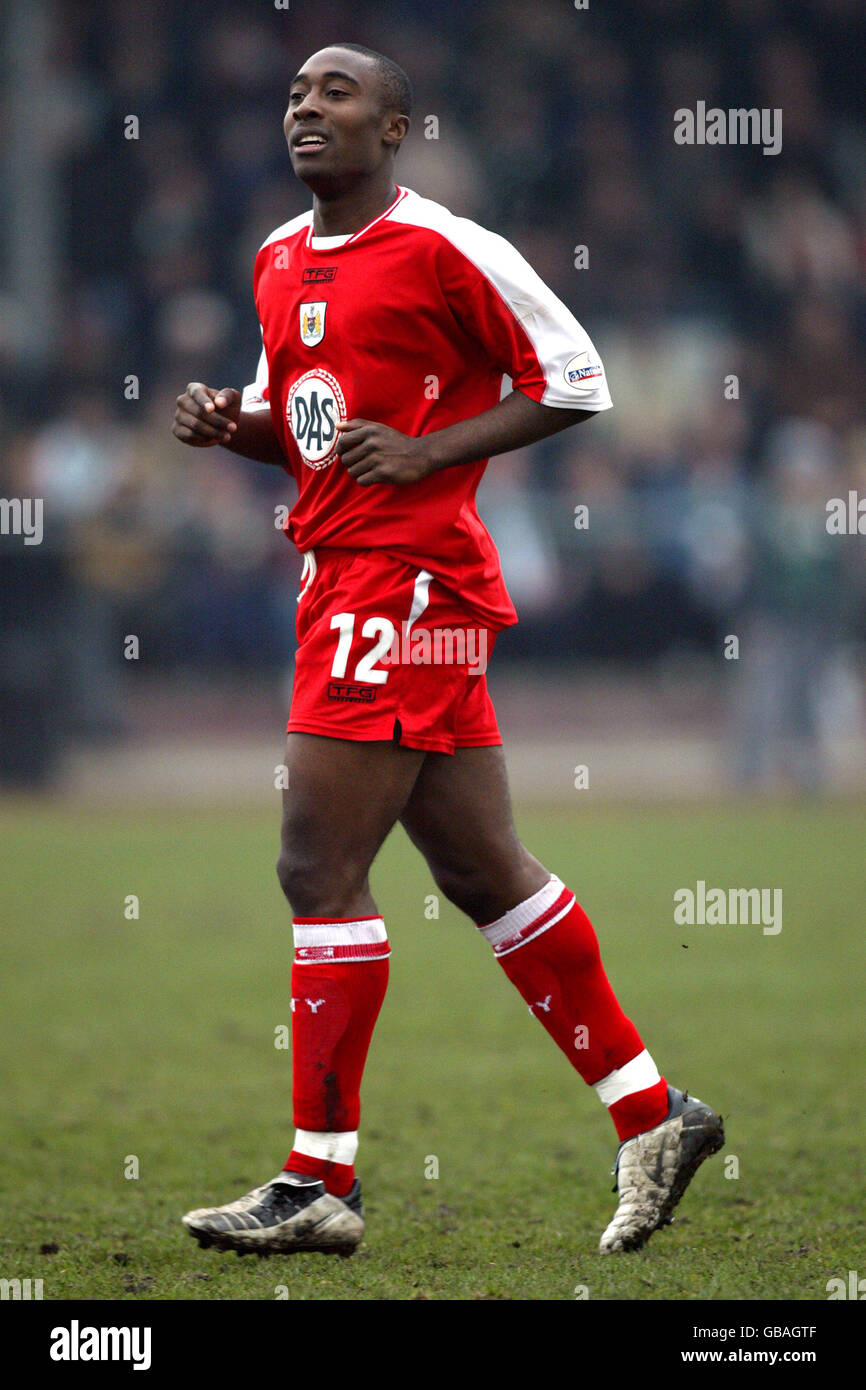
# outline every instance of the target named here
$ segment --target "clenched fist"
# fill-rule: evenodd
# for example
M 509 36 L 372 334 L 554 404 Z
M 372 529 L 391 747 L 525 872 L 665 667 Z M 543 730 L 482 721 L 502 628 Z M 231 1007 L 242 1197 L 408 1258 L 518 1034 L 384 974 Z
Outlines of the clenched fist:
M 434 466 L 429 455 L 429 441 L 405 435 L 383 424 L 358 418 L 336 424 L 340 434 L 338 453 L 350 476 L 363 486 L 379 482 L 402 484 L 418 481 L 432 471 Z
M 241 408 L 241 393 L 232 387 L 216 390 L 198 382 L 191 382 L 177 401 L 172 431 L 180 441 L 194 447 L 209 447 L 217 444 L 228 445 L 237 431 Z

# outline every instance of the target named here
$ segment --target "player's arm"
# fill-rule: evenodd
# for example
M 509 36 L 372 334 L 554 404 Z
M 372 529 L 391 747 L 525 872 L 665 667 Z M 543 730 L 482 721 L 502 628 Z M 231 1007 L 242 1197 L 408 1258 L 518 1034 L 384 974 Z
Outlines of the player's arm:
M 241 456 L 264 463 L 284 465 L 287 461 L 273 427 L 269 409 L 243 410 L 241 393 L 233 388 L 213 389 L 199 382 L 191 382 L 177 400 L 172 432 L 181 442 L 194 447 L 209 447 L 220 445 Z
M 597 412 L 541 405 L 519 390 L 515 390 L 490 410 L 441 430 L 413 438 L 384 425 L 362 420 L 351 420 L 337 426 L 341 431 L 340 454 L 349 474 L 363 485 L 379 482 L 404 483 L 416 481 L 438 470 L 487 458 L 527 446 L 588 418 Z
M 501 454 L 530 445 L 591 417 L 596 411 L 546 406 L 537 402 L 520 390 L 514 390 L 489 411 L 423 438 L 432 456 L 431 471 Z

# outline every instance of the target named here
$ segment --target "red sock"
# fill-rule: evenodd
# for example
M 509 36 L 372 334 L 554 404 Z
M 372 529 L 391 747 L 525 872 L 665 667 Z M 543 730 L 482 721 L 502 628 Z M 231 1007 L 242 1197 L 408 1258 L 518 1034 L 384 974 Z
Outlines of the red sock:
M 504 970 L 542 1024 L 585 1081 L 594 1086 L 609 1109 L 621 1141 L 660 1124 L 668 1112 L 667 1089 L 632 1022 L 622 1012 L 602 966 L 596 933 L 571 892 L 553 875 L 547 885 L 493 923 L 479 926 Z
M 389 947 L 382 918 L 363 919 L 294 918 L 295 955 L 292 973 L 293 1103 L 297 1136 L 284 1168 L 321 1178 L 329 1192 L 345 1197 L 354 1183 L 354 1158 L 360 1114 L 360 1084 L 371 1038 L 387 987 Z

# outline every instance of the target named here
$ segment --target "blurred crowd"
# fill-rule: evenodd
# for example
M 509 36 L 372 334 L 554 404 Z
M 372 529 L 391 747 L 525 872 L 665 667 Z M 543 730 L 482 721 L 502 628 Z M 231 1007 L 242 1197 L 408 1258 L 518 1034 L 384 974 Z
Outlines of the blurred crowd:
M 272 228 L 309 206 L 309 192 L 293 178 L 281 130 L 289 78 L 306 57 L 332 39 L 366 43 L 403 63 L 416 89 L 414 128 L 398 159 L 397 180 L 508 236 L 589 330 L 607 366 L 615 410 L 528 451 L 493 460 L 478 498 L 522 621 L 497 650 L 556 663 L 611 656 L 643 662 L 684 648 L 719 654 L 728 633 L 759 658 L 742 688 L 742 775 L 754 775 L 783 716 L 808 750 L 822 677 L 866 636 L 866 540 L 827 533 L 826 501 L 866 487 L 866 116 L 856 54 L 866 35 L 861 0 L 629 0 L 579 9 L 563 0 L 378 4 L 336 0 L 280 8 L 266 0 L 141 0 L 125 5 L 50 3 L 37 125 L 50 156 L 55 297 L 37 343 L 14 276 L 15 245 L 5 238 L 0 316 L 0 495 L 44 498 L 45 540 L 26 551 L 1 537 L 7 657 L 20 643 L 20 613 L 62 664 L 81 731 L 112 730 L 124 634 L 138 634 L 152 670 L 285 666 L 291 650 L 298 558 L 274 525 L 274 507 L 292 502 L 293 485 L 283 473 L 212 450 L 185 450 L 169 433 L 175 397 L 190 379 L 242 387 L 254 374 L 259 342 L 250 282 L 254 251 Z M 684 145 L 674 142 L 674 112 L 698 104 L 783 111 L 782 152 L 766 156 L 759 145 Z M 20 117 L 3 83 L 0 197 Z M 5 688 L 43 668 L 35 648 L 6 664 Z M 6 74 L 17 64 L 7 27 Z

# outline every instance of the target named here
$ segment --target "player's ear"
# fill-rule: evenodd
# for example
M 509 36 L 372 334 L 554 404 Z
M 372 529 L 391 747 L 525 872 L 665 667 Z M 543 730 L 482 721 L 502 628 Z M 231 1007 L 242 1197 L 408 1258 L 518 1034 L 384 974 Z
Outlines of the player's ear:
M 410 125 L 409 117 L 392 111 L 387 118 L 383 141 L 388 147 L 393 147 L 396 152 L 408 132 Z

